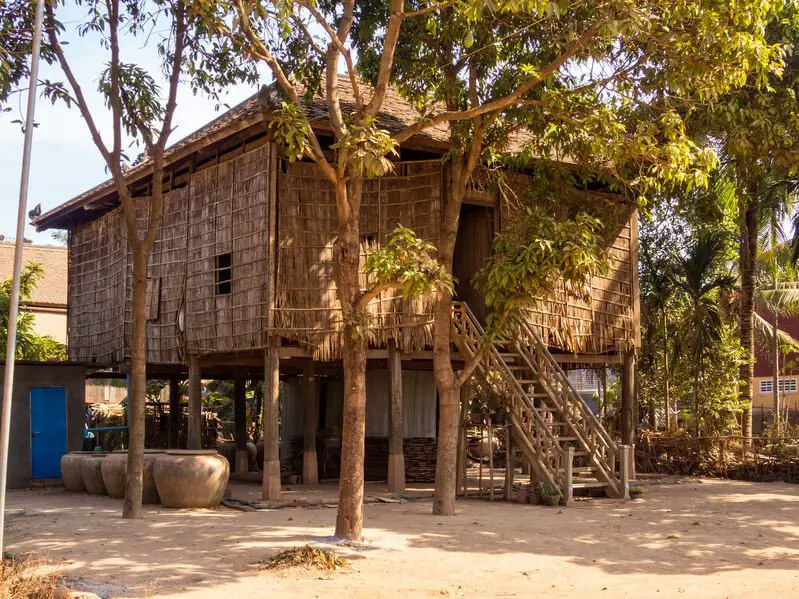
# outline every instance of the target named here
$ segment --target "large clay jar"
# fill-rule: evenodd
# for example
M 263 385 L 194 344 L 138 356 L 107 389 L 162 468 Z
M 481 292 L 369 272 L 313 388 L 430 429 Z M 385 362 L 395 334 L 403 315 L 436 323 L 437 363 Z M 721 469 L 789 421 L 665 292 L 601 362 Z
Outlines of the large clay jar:
M 248 467 L 249 471 L 258 471 L 259 467 L 257 461 L 257 448 L 255 443 L 249 442 L 247 443 L 248 459 Z
M 107 492 L 102 475 L 102 464 L 108 454 L 104 453 L 93 453 L 83 456 L 81 463 L 81 472 L 83 481 L 86 491 L 90 494 L 101 495 L 105 495 Z
M 227 484 L 230 470 L 228 460 L 213 450 L 169 450 L 153 463 L 153 477 L 162 504 L 167 507 L 186 508 L 204 508 L 217 506 L 222 500 Z
M 114 498 L 123 498 L 125 494 L 127 457 L 128 451 L 115 451 L 102 460 L 101 469 L 102 479 L 108 495 Z
M 77 492 L 85 492 L 86 488 L 83 481 L 81 466 L 83 460 L 87 454 L 91 454 L 91 452 L 73 452 L 63 455 L 60 462 L 63 484 L 68 491 Z
M 143 504 L 157 504 L 161 503 L 160 498 L 155 483 L 153 473 L 154 465 L 157 460 L 166 453 L 160 450 L 145 450 L 143 470 L 143 483 L 142 500 Z
M 235 453 L 236 447 L 234 442 L 228 441 L 216 446 L 216 451 L 223 457 L 228 460 L 229 466 L 231 471 L 233 471 L 235 464 Z

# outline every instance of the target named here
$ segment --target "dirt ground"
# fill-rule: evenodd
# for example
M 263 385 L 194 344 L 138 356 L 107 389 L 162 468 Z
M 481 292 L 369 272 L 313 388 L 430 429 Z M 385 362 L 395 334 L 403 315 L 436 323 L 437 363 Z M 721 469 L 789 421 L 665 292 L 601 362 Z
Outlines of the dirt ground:
M 643 499 L 625 503 L 607 499 L 579 502 L 567 509 L 474 500 L 459 501 L 457 517 L 432 517 L 429 498 L 398 504 L 367 504 L 365 542 L 361 547 L 337 549 L 352 561 L 351 572 L 332 574 L 301 570 L 262 572 L 257 562 L 298 544 L 330 542 L 336 512 L 331 508 L 244 512 L 225 508 L 191 511 L 150 508 L 144 521 L 123 521 L 120 501 L 54 489 L 10 493 L 7 541 L 11 551 L 41 553 L 56 561 L 73 582 L 104 597 L 234 598 L 293 597 L 535 597 L 603 597 L 786 598 L 799 596 L 799 485 L 742 483 L 733 481 L 672 479 L 648 486 Z

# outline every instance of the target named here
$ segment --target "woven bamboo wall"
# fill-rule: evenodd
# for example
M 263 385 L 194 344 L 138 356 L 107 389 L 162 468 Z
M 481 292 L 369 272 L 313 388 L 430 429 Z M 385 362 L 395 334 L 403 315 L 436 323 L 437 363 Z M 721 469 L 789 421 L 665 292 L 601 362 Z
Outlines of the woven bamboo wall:
M 245 350 L 264 346 L 264 325 L 267 276 L 268 205 L 270 174 L 271 145 L 264 145 L 229 161 L 199 171 L 191 177 L 188 205 L 188 226 L 186 288 L 186 343 L 188 352 L 202 354 Z M 218 293 L 219 256 L 230 254 L 230 293 Z
M 125 351 L 124 326 L 124 310 L 126 291 L 127 248 L 123 228 L 121 211 L 115 210 L 99 218 L 76 226 L 71 232 L 69 243 L 68 327 L 69 333 L 69 358 L 74 361 L 107 364 L 119 363 L 123 358 Z
M 633 219 L 637 218 L 635 208 L 620 200 L 613 200 L 603 195 L 593 194 L 580 201 L 592 203 L 592 211 L 601 218 L 605 227 L 604 234 L 611 259 L 610 268 L 606 275 L 592 277 L 587 296 L 568 292 L 563 284 L 558 285 L 552 299 L 538 304 L 529 311 L 529 322 L 538 327 L 538 332 L 553 346 L 570 352 L 591 354 L 611 351 L 622 352 L 636 345 L 636 326 L 634 289 L 637 264 L 634 263 L 632 231 Z M 529 177 L 512 172 L 500 190 L 501 216 L 503 229 L 529 195 Z M 578 201 L 565 199 L 559 208 L 566 211 Z
M 154 364 L 178 364 L 183 362 L 184 352 L 183 337 L 178 326 L 178 316 L 184 300 L 187 254 L 187 208 L 188 189 L 184 187 L 172 190 L 164 194 L 163 217 L 148 264 L 147 333 L 147 362 Z M 125 356 L 130 357 L 132 322 L 132 254 L 128 251 L 126 267 L 125 326 Z M 145 234 L 149 223 L 150 197 L 139 197 L 134 199 L 137 213 L 137 221 L 140 237 Z M 123 236 L 126 240 L 126 230 L 123 225 Z
M 304 163 L 283 163 L 279 179 L 278 208 L 278 261 L 275 327 L 283 337 L 296 341 L 309 348 L 316 359 L 329 360 L 339 356 L 341 348 L 341 310 L 336 295 L 336 271 L 333 259 L 333 241 L 336 227 L 335 191 L 316 165 Z M 412 228 L 422 239 L 437 242 L 441 216 L 441 161 L 397 163 L 393 175 L 367 181 L 364 188 L 360 221 L 362 259 L 368 248 L 385 241 L 397 224 Z M 370 305 L 371 345 L 383 345 L 388 338 L 395 338 L 401 349 L 409 351 L 429 347 L 432 342 L 432 306 L 429 298 L 404 299 L 387 294 Z M 362 276 L 361 287 L 366 288 L 371 283 Z

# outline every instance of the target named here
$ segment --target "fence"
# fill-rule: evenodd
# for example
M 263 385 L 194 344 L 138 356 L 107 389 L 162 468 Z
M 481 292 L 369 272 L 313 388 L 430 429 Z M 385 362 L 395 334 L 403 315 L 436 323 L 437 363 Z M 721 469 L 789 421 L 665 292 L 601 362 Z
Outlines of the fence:
M 774 416 L 775 412 L 773 408 L 765 406 L 753 406 L 752 411 L 752 418 L 753 422 L 752 431 L 754 435 L 762 435 L 774 421 Z M 781 410 L 781 422 L 793 425 L 799 425 L 799 409 L 786 409 Z
M 636 445 L 636 465 L 638 473 L 653 473 L 687 475 L 705 475 L 752 481 L 781 481 L 799 483 L 799 440 L 795 437 L 749 437 L 735 436 L 713 437 L 666 437 L 644 432 L 640 435 Z

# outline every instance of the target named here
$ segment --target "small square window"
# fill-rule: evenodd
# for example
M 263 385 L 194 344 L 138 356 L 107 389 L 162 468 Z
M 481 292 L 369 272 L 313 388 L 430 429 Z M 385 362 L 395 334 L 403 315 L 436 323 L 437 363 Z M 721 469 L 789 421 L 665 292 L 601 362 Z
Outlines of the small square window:
M 771 380 L 762 380 L 764 381 L 760 381 L 760 393 L 768 393 L 773 392 L 773 381 Z
M 231 293 L 232 266 L 231 253 L 226 253 L 216 256 L 215 273 L 216 271 L 216 295 L 226 295 Z

